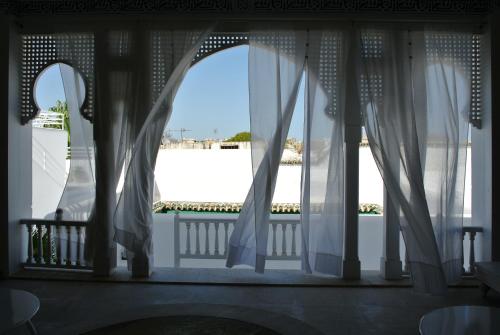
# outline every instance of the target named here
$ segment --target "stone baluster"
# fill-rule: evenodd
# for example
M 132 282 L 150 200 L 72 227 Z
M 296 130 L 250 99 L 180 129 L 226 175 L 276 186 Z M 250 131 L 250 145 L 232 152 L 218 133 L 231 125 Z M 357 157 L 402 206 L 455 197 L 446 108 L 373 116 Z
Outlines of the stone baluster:
M 224 255 L 227 256 L 228 252 L 228 234 L 229 224 L 228 222 L 224 222 Z
M 209 232 L 210 222 L 206 222 L 204 223 L 205 231 L 205 249 L 204 254 L 206 255 L 210 255 L 210 249 L 209 236 Z
M 79 266 L 81 265 L 81 260 L 80 262 L 81 256 L 81 250 L 80 252 L 81 246 L 81 227 L 79 226 L 76 227 L 77 238 L 76 257 L 76 265 Z
M 297 255 L 296 248 L 296 229 L 297 225 L 294 221 L 294 223 L 292 223 L 292 239 L 291 254 L 292 256 L 296 256 Z
M 36 260 L 38 264 L 42 264 L 44 263 L 43 254 L 43 231 L 42 226 L 41 224 L 37 224 L 36 227 L 37 227 L 38 235 L 38 249 L 37 258 Z
M 186 253 L 187 255 L 191 255 L 192 254 L 191 249 L 191 224 L 190 222 L 186 222 Z
M 465 267 L 464 252 L 463 243 L 464 245 L 466 231 L 463 228 L 462 230 L 462 242 L 461 257 L 462 271 L 462 275 L 466 273 Z
M 47 264 L 52 264 L 52 253 L 53 245 L 52 236 L 52 232 L 51 225 L 47 224 L 46 226 L 47 242 L 47 251 L 46 249 Z
M 277 256 L 277 249 L 276 232 L 277 225 L 276 223 L 272 223 L 272 236 L 273 234 L 272 243 L 272 256 Z
M 63 211 L 61 208 L 57 208 L 59 209 L 56 209 L 55 217 L 56 225 L 56 236 L 57 234 L 56 243 L 56 262 L 57 266 L 62 264 L 61 247 L 61 228 L 60 224 L 62 220 L 63 215 Z
M 219 222 L 215 222 L 214 224 L 215 234 L 214 251 L 214 255 L 220 255 L 219 242 Z
M 281 222 L 282 234 L 282 251 L 281 255 L 284 256 L 288 255 L 287 254 L 287 250 L 286 235 L 286 224 L 284 221 L 282 224 Z
M 200 255 L 200 247 L 199 230 L 199 222 L 195 222 L 195 240 L 196 246 L 195 253 L 196 255 Z
M 56 236 L 57 234 L 56 243 L 56 263 L 57 265 L 61 265 L 62 264 L 61 247 L 61 226 L 57 225 L 56 228 Z
M 28 264 L 32 264 L 34 262 L 33 255 L 33 228 L 32 224 L 27 223 L 28 239 L 28 255 L 26 263 Z
M 66 226 L 67 239 L 66 256 L 66 264 L 67 266 L 71 266 L 72 264 L 71 257 L 71 226 Z
M 174 217 L 174 267 L 178 268 L 179 266 L 180 268 L 180 229 L 179 214 L 177 210 Z
M 475 247 L 474 245 L 476 233 L 475 231 L 470 231 L 469 233 L 470 243 L 470 247 L 469 266 L 469 272 L 472 274 L 476 273 L 475 272 L 474 263 L 475 265 Z

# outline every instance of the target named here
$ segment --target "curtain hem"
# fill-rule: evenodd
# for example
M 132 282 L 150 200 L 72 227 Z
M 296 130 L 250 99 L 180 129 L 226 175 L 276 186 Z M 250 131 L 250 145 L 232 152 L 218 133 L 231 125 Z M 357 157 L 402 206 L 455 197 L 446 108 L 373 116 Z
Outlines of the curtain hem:
M 260 273 L 264 272 L 266 255 L 261 255 L 256 252 L 256 248 L 250 248 L 243 246 L 237 246 L 229 245 L 228 256 L 226 262 L 226 267 L 231 268 L 237 265 L 246 265 L 251 266 L 255 268 L 255 272 Z
M 428 293 L 432 295 L 445 295 L 447 291 L 447 286 L 444 274 L 442 267 L 423 263 L 419 262 L 409 262 L 410 270 L 414 288 L 416 292 L 424 293 Z
M 323 253 L 318 253 L 310 252 L 308 255 L 307 266 L 302 268 L 306 273 L 313 274 L 317 273 L 322 274 L 330 275 L 339 276 L 341 275 L 342 267 L 343 260 L 341 256 Z M 311 268 L 309 265 L 311 260 L 313 260 L 314 264 Z
M 444 262 L 443 263 L 443 268 L 445 276 L 446 279 L 448 284 L 455 283 L 461 280 L 463 269 L 463 264 L 462 259 L 454 259 Z

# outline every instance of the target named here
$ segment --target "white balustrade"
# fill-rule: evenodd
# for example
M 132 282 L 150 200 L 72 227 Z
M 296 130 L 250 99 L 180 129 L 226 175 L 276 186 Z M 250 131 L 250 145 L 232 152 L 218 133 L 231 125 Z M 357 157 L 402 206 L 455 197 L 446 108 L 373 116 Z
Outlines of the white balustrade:
M 230 218 L 222 218 L 219 216 L 207 215 L 185 216 L 177 213 L 174 218 L 174 266 L 179 268 L 182 259 L 225 259 L 227 255 L 227 248 L 230 235 L 237 220 L 237 216 L 232 215 Z M 299 238 L 296 226 L 300 223 L 298 218 L 271 218 L 270 222 L 269 239 L 270 243 L 267 260 L 300 260 L 300 254 L 297 250 L 297 238 Z
M 83 252 L 86 222 L 78 221 L 62 221 L 35 219 L 20 220 L 20 224 L 26 227 L 27 231 L 27 258 L 23 266 L 27 268 L 65 269 L 88 270 L 93 269 L 86 264 L 83 258 Z

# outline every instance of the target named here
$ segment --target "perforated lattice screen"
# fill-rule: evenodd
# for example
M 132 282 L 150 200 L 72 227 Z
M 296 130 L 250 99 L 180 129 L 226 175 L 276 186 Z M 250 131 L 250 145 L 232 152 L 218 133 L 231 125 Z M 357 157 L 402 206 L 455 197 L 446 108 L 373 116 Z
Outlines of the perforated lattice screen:
M 480 58 L 481 50 L 481 35 L 473 35 L 456 33 L 436 32 L 436 33 L 425 33 L 425 46 L 427 62 L 432 64 L 433 60 L 440 64 L 448 64 L 461 73 L 466 81 L 471 80 L 471 103 L 469 117 L 469 122 L 477 128 L 481 128 L 481 112 L 482 108 L 481 97 L 481 74 L 480 70 L 481 66 Z M 378 105 L 383 103 L 384 79 L 381 75 L 373 75 L 368 78 L 364 75 L 361 75 L 360 90 L 361 106 L 366 106 L 369 102 L 373 102 Z M 384 57 L 384 34 L 375 32 L 370 32 L 362 35 L 362 41 L 361 56 L 366 59 L 370 59 L 375 62 Z
M 482 124 L 482 103 L 481 94 L 482 90 L 481 71 L 481 35 L 474 35 L 472 45 L 472 92 L 471 111 L 469 120 L 472 125 L 480 129 Z
M 339 61 L 343 59 L 342 40 L 342 34 L 332 32 L 323 34 L 322 39 L 321 37 L 319 64 L 319 80 L 328 97 L 328 105 L 325 111 L 329 116 L 334 117 L 338 106 L 339 86 L 339 76 L 340 72 L 339 65 L 340 67 Z
M 360 80 L 360 99 L 361 106 L 369 106 L 370 102 L 380 107 L 383 102 L 384 81 L 382 75 L 372 74 L 368 77 L 362 73 Z M 380 32 L 367 32 L 362 35 L 361 56 L 364 59 L 370 59 L 374 62 L 381 61 L 384 55 L 384 35 Z
M 58 62 L 68 64 L 76 68 L 83 77 L 85 84 L 86 99 L 81 109 L 82 114 L 87 120 L 92 121 L 94 113 L 94 39 L 92 34 L 83 34 L 41 35 L 38 34 L 34 35 L 22 35 L 21 56 L 21 123 L 25 124 L 39 113 L 39 108 L 36 104 L 34 97 L 35 82 L 40 73 L 46 68 L 51 65 Z
M 248 44 L 248 34 L 244 33 L 212 33 L 209 37 L 201 46 L 193 61 L 193 65 L 198 62 L 204 58 L 217 52 L 228 48 L 246 44 Z

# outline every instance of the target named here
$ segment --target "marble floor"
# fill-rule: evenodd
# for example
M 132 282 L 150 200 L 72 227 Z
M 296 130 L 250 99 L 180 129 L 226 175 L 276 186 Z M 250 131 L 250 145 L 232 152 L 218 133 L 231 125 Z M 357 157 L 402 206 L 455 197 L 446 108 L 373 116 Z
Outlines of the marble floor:
M 478 287 L 451 287 L 446 297 L 422 295 L 414 292 L 408 287 L 383 286 L 339 287 L 323 287 L 252 285 L 215 285 L 130 282 L 104 282 L 12 279 L 0 282 L 0 286 L 27 290 L 38 296 L 41 302 L 40 311 L 33 320 L 40 334 L 77 334 L 119 322 L 149 317 L 165 316 L 174 314 L 209 315 L 233 318 L 262 325 L 285 334 L 417 334 L 419 317 L 436 308 L 463 304 L 500 306 L 500 293 L 490 292 L 488 298 L 483 298 Z M 23 328 L 14 334 L 23 334 Z

